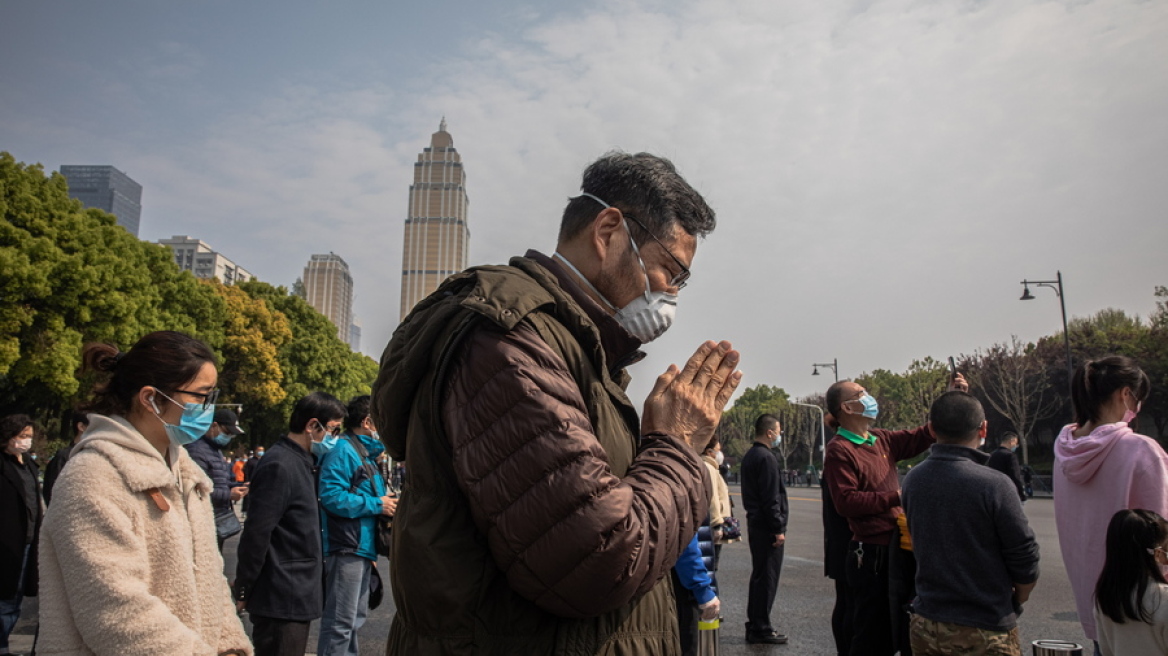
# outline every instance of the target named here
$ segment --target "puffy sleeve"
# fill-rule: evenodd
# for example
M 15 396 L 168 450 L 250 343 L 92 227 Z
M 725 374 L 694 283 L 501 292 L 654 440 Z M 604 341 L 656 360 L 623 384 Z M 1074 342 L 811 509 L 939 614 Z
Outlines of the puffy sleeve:
M 622 479 L 611 471 L 605 452 L 597 438 L 579 388 L 562 360 L 523 322 L 507 333 L 479 329 L 464 346 L 444 400 L 444 425 L 453 448 L 455 475 L 468 500 L 476 524 L 485 535 L 493 558 L 514 590 L 547 611 L 563 617 L 589 617 L 615 609 L 644 593 L 669 572 L 707 514 L 709 476 L 697 453 L 678 437 L 661 434 L 643 436 L 640 450 Z

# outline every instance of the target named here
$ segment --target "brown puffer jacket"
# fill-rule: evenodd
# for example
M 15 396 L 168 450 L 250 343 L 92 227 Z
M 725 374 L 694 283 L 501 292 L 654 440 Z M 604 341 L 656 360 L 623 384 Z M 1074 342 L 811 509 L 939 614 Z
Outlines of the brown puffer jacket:
M 698 455 L 678 438 L 659 434 L 636 438 L 640 424 L 620 382 L 628 382 L 623 370 L 611 372 L 597 325 L 551 270 L 529 258 L 514 258 L 510 267 L 481 267 L 452 278 L 409 315 L 388 346 L 374 390 L 373 415 L 393 457 L 406 460 L 408 475 L 395 519 L 391 577 L 397 610 L 387 648 L 387 654 L 672 654 L 679 651 L 674 603 L 667 575 L 706 514 L 710 480 Z M 530 253 L 554 270 L 548 258 Z

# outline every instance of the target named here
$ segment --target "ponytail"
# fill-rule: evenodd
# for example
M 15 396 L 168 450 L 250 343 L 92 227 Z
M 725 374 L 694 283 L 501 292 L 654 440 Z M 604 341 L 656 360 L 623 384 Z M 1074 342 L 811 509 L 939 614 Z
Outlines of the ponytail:
M 1150 393 L 1150 382 L 1148 377 L 1131 357 L 1113 355 L 1085 363 L 1076 370 L 1072 379 L 1071 392 L 1075 423 L 1080 426 L 1099 421 L 1102 407 L 1116 391 L 1126 387 L 1131 389 L 1138 400 L 1143 401 Z

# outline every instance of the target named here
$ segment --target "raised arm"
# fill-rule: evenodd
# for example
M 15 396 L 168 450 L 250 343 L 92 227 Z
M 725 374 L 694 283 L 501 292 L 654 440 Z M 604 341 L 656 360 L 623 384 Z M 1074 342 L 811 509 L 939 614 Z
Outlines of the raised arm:
M 469 501 L 476 524 L 485 535 L 493 557 L 514 590 L 551 613 L 568 617 L 590 617 L 621 606 L 647 591 L 669 572 L 708 511 L 709 476 L 696 451 L 680 437 L 662 432 L 647 434 L 623 479 L 613 474 L 578 388 L 562 360 L 525 323 L 505 334 L 481 330 L 465 345 L 444 401 L 444 426 L 453 448 L 455 476 Z M 634 435 L 604 435 L 608 443 L 632 442 Z

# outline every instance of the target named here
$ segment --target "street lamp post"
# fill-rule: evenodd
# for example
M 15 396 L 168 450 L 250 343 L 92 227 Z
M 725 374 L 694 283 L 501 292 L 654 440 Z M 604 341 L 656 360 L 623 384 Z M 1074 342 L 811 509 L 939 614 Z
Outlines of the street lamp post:
M 825 446 L 825 421 L 824 412 L 822 408 L 816 405 L 796 402 L 791 401 L 792 405 L 802 406 L 812 408 L 818 411 L 821 416 L 821 420 L 819 424 L 821 436 L 820 444 Z M 814 443 L 809 451 L 809 468 L 813 469 Z
M 1038 287 L 1047 287 L 1054 290 L 1060 301 L 1064 331 L 1064 339 L 1068 377 L 1068 390 L 1072 389 L 1073 366 L 1064 294 L 1061 272 L 1058 270 L 1056 280 L 1024 280 L 1020 283 L 1024 285 L 1024 292 L 1020 300 L 1032 300 L 1036 298 L 1030 293 L 1029 284 Z
M 829 367 L 832 369 L 835 376 L 835 381 L 839 382 L 838 369 L 838 359 L 833 359 L 832 363 L 813 363 L 813 370 L 812 375 L 819 375 L 818 367 Z

